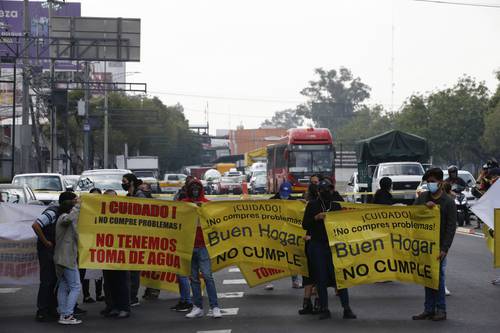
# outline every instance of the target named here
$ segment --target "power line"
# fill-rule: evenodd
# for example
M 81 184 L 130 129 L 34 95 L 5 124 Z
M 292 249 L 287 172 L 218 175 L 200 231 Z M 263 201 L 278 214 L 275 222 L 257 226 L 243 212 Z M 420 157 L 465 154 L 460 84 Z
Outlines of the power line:
M 495 8 L 500 9 L 500 5 L 488 4 L 473 3 L 457 2 L 450 1 L 430 0 L 413 0 L 411 1 L 420 2 L 433 3 L 447 5 L 468 6 L 474 7 Z
M 271 99 L 265 98 L 240 97 L 224 96 L 205 95 L 191 94 L 171 92 L 154 91 L 150 91 L 147 93 L 153 94 L 166 95 L 177 96 L 210 99 L 228 100 L 243 101 L 257 102 L 272 103 L 287 103 L 291 104 L 304 103 L 304 101 L 298 100 Z

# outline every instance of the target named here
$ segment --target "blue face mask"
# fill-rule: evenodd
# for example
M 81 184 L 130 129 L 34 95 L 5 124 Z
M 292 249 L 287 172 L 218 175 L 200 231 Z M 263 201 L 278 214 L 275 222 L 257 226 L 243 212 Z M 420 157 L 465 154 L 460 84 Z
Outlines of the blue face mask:
M 432 183 L 428 183 L 427 186 L 428 190 L 433 194 L 437 192 L 439 189 L 439 183 L 435 182 L 430 182 Z

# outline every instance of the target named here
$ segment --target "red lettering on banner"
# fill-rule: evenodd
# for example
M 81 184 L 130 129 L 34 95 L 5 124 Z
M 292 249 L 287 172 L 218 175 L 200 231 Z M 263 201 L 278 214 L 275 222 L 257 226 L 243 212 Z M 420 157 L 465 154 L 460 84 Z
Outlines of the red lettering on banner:
M 176 239 L 171 239 L 159 237 L 138 235 L 128 235 L 118 234 L 117 236 L 119 240 L 119 247 L 122 248 L 145 249 L 146 250 L 158 250 L 176 252 Z
M 106 214 L 106 204 L 107 203 L 103 202 L 101 204 L 101 214 Z
M 29 262 L 25 263 L 0 263 L 0 277 L 4 277 L 19 278 L 28 276 L 37 275 L 39 271 L 38 263 L 34 262 Z
M 267 278 L 265 277 L 276 275 L 285 272 L 285 271 L 281 269 L 272 268 L 258 267 L 260 268 L 256 268 L 252 271 L 257 274 L 258 279 Z
M 144 264 L 144 252 L 140 251 L 130 251 L 129 256 L 129 263 L 132 264 Z
M 163 206 L 154 205 L 150 204 L 143 204 L 127 202 L 117 202 L 113 201 L 109 203 L 109 212 L 112 214 L 124 214 L 141 216 L 154 217 L 168 218 L 171 212 L 171 219 L 176 219 L 177 207 Z
M 168 266 L 171 267 L 180 268 L 180 257 L 176 255 L 170 254 L 172 253 L 154 252 L 150 252 L 148 256 L 148 260 L 147 264 L 150 265 Z
M 178 282 L 177 278 L 177 274 L 176 274 L 169 272 L 164 272 L 146 271 L 142 271 L 141 273 L 141 277 L 158 281 L 158 280 L 167 282 L 172 283 L 176 283 Z
M 126 263 L 125 258 L 125 251 L 117 249 L 89 249 L 90 255 L 90 261 L 100 263 L 113 263 L 124 264 Z
M 112 234 L 98 234 L 100 233 L 96 234 L 96 246 L 99 247 L 112 247 L 114 243 L 114 238 Z
M 117 214 L 118 212 L 118 203 L 113 201 L 114 202 L 110 202 L 109 207 L 110 213 L 113 214 Z

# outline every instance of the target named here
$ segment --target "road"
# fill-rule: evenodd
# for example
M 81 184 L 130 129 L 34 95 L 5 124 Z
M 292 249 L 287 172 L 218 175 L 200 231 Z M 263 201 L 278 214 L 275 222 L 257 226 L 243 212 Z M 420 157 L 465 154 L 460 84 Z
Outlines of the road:
M 250 289 L 246 284 L 227 284 L 229 280 L 243 279 L 240 272 L 226 269 L 215 274 L 219 293 L 241 292 L 237 297 L 220 299 L 220 306 L 228 312 L 221 320 L 208 317 L 191 320 L 184 318 L 183 314 L 170 311 L 169 307 L 176 302 L 176 295 L 162 292 L 158 301 L 144 301 L 134 310 L 131 318 L 123 320 L 101 318 L 99 314 L 103 304 L 82 305 L 88 312 L 82 325 L 73 327 L 64 327 L 55 323 L 37 323 L 34 319 L 37 286 L 24 287 L 19 290 L 0 289 L 0 332 L 132 332 L 197 332 L 204 331 L 227 332 L 330 332 L 340 331 L 345 332 L 424 332 L 500 332 L 500 286 L 494 286 L 488 282 L 500 273 L 492 268 L 492 258 L 484 243 L 484 239 L 468 235 L 457 234 L 448 260 L 447 285 L 453 294 L 447 298 L 448 306 L 448 320 L 444 322 L 416 322 L 411 320 L 411 315 L 421 312 L 423 308 L 423 287 L 393 282 L 355 287 L 350 290 L 352 308 L 358 316 L 357 320 L 341 320 L 341 309 L 334 292 L 330 289 L 330 309 L 333 315 L 331 320 L 320 321 L 314 316 L 298 316 L 297 311 L 302 301 L 302 290 L 292 289 L 290 279 L 276 281 L 274 291 L 267 291 L 261 286 Z

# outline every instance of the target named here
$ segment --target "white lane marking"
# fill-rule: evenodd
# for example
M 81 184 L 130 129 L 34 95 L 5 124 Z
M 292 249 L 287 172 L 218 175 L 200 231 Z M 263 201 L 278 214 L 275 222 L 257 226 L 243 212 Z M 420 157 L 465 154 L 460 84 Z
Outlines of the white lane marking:
M 237 267 L 233 268 L 229 268 L 228 272 L 231 273 L 239 273 L 240 271 L 241 270 Z
M 229 292 L 225 293 L 218 293 L 218 298 L 242 298 L 244 296 L 244 292 Z
M 223 284 L 225 285 L 238 284 L 247 284 L 245 279 L 230 279 L 228 280 L 223 280 Z
M 230 329 L 226 329 L 222 330 L 211 330 L 201 331 L 197 331 L 197 333 L 231 333 L 232 330 Z
M 0 294 L 6 294 L 15 293 L 20 290 L 22 289 L 20 288 L 0 288 Z
M 484 234 L 473 231 L 475 230 L 459 227 L 457 227 L 456 233 L 463 235 L 476 237 L 479 238 L 484 238 Z
M 222 308 L 221 311 L 222 316 L 237 315 L 239 311 L 239 308 Z M 211 311 L 209 314 L 208 312 L 206 316 L 210 316 L 209 317 L 213 316 L 213 314 Z

